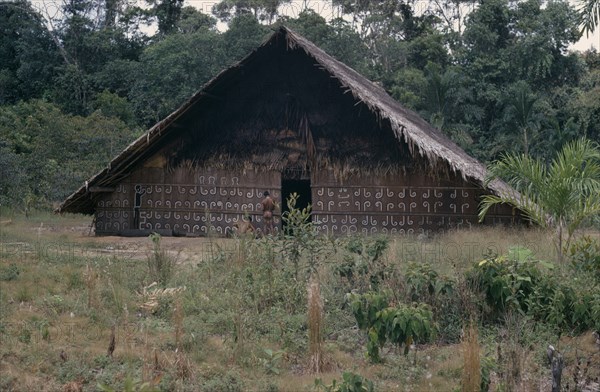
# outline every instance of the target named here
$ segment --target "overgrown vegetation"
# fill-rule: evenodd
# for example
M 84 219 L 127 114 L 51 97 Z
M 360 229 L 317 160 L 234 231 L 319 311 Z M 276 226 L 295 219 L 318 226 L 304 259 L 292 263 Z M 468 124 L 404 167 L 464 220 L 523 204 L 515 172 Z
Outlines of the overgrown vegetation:
M 45 6 L 28 0 L 0 1 L 0 101 L 0 203 L 28 213 L 34 208 L 48 208 L 76 189 L 143 131 L 173 111 L 217 73 L 247 55 L 279 24 L 285 23 L 340 60 L 379 83 L 404 106 L 414 110 L 480 160 L 491 161 L 508 151 L 521 152 L 548 162 L 566 142 L 585 137 L 591 140 L 600 140 L 600 57 L 597 51 L 575 52 L 568 49 L 580 39 L 582 21 L 590 33 L 597 26 L 597 1 L 588 1 L 579 11 L 566 1 L 491 0 L 470 8 L 449 0 L 416 5 L 403 2 L 332 1 L 330 10 L 321 3 L 264 0 L 248 2 L 222 0 L 212 10 L 195 8 L 179 0 L 145 0 L 140 2 L 80 0 Z
M 29 218 L 15 217 L 10 231 L 2 230 L 0 269 L 0 358 L 0 385 L 3 391 L 29 391 L 46 384 L 48 389 L 119 390 L 293 391 L 314 388 L 333 391 L 450 390 L 530 390 L 547 386 L 552 377 L 545 350 L 551 344 L 566 357 L 562 385 L 592 386 L 600 368 L 596 344 L 590 333 L 600 327 L 600 289 L 597 276 L 588 272 L 597 255 L 597 232 L 574 241 L 570 263 L 556 263 L 544 232 L 489 229 L 451 233 L 424 242 L 400 237 L 351 237 L 334 239 L 316 237 L 320 250 L 302 245 L 294 256 L 282 250 L 289 238 L 271 236 L 258 239 L 194 239 L 174 238 L 120 239 L 94 238 L 73 233 L 72 226 L 87 234 L 87 224 L 76 219 L 34 215 Z M 157 253 L 174 261 L 168 274 L 151 274 L 146 257 Z M 455 249 L 460 243 L 465 251 L 451 257 L 444 249 L 451 245 Z M 112 357 L 107 355 L 113 325 L 116 338 Z M 39 236 L 40 218 L 48 231 Z M 156 276 L 161 276 L 160 284 L 150 287 Z
M 556 248 L 560 261 L 565 251 L 569 249 L 572 237 L 584 222 L 600 214 L 600 147 L 596 142 L 584 139 L 566 143 L 548 165 L 541 159 L 536 159 L 526 155 L 505 155 L 491 166 L 488 182 L 500 176 L 515 190 L 502 195 L 483 195 L 479 217 L 483 219 L 492 206 L 504 203 L 519 209 L 525 217 L 540 227 L 550 227 L 556 231 Z
M 343 372 L 341 382 L 334 379 L 330 385 L 326 385 L 322 380 L 318 379 L 315 380 L 315 386 L 326 392 L 371 392 L 375 391 L 373 382 L 358 375 L 351 372 Z
M 492 321 L 513 312 L 528 317 L 545 324 L 559 333 L 569 333 L 580 332 L 599 327 L 600 306 L 597 285 L 593 277 L 578 273 L 571 283 L 561 274 L 555 274 L 550 271 L 555 268 L 554 264 L 536 260 L 528 249 L 514 248 L 506 255 L 499 256 L 491 254 L 482 261 L 474 265 L 467 275 L 473 288 L 483 294 L 484 300 L 481 311 L 483 319 Z
M 149 237 L 152 243 L 152 249 L 151 253 L 147 258 L 148 267 L 150 279 L 164 286 L 168 284 L 174 272 L 176 262 L 176 258 L 168 254 L 165 249 L 161 248 L 161 236 L 156 233 L 152 233 Z
M 427 343 L 432 339 L 435 333 L 435 327 L 433 323 L 433 315 L 428 305 L 424 304 L 416 304 L 409 306 L 401 303 L 394 307 L 390 306 L 386 294 L 367 293 L 362 295 L 350 294 L 349 299 L 351 307 L 359 328 L 367 332 L 367 357 L 374 362 L 382 361 L 378 350 L 388 341 L 399 347 L 404 347 L 404 355 L 408 354 L 410 347 L 415 343 Z

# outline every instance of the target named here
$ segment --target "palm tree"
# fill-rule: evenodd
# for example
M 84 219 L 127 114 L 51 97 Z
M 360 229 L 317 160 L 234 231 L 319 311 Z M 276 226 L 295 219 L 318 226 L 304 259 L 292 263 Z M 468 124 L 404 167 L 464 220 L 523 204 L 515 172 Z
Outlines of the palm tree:
M 519 81 L 509 90 L 509 96 L 505 99 L 506 105 L 505 110 L 505 114 L 507 118 L 517 125 L 522 134 L 523 140 L 523 150 L 525 155 L 529 155 L 529 148 L 531 135 L 539 125 L 538 117 L 535 106 L 538 99 L 526 82 Z
M 583 28 L 582 32 L 586 32 L 586 36 L 589 36 L 590 33 L 593 33 L 600 23 L 600 0 L 582 0 L 580 3 L 580 7 L 578 11 L 581 24 Z
M 562 261 L 563 251 L 569 247 L 572 236 L 586 218 L 600 214 L 600 145 L 585 138 L 565 144 L 548 166 L 542 161 L 526 155 L 507 154 L 491 165 L 486 182 L 487 184 L 497 177 L 504 179 L 516 192 L 499 195 L 487 195 L 482 198 L 479 215 L 480 222 L 493 205 L 505 203 L 519 209 L 527 219 L 544 228 L 556 229 L 558 258 Z M 563 240 L 566 232 L 566 241 Z

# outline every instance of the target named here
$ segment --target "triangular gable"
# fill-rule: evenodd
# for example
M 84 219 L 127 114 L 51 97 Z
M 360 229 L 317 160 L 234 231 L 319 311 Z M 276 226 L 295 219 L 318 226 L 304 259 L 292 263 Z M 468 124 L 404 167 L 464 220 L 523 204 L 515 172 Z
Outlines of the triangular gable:
M 363 103 L 380 119 L 388 120 L 398 141 L 407 144 L 413 156 L 419 155 L 427 159 L 431 166 L 445 165 L 467 180 L 475 181 L 483 186 L 486 175 L 485 166 L 468 154 L 441 132 L 429 124 L 414 112 L 405 108 L 386 93 L 384 89 L 367 79 L 351 68 L 336 60 L 305 38 L 285 27 L 280 27 L 266 42 L 235 65 L 223 71 L 206 84 L 184 104 L 133 142 L 111 161 L 106 168 L 90 178 L 61 204 L 56 212 L 94 213 L 94 203 L 90 192 L 95 189 L 108 189 L 128 175 L 128 171 L 144 157 L 144 153 L 159 143 L 172 131 L 177 120 L 192 108 L 213 97 L 212 91 L 222 82 L 243 69 L 244 65 L 251 61 L 260 49 L 284 39 L 287 47 L 293 49 L 300 48 L 334 78 L 336 78 L 344 89 L 351 92 L 355 99 Z M 515 193 L 508 185 L 496 179 L 489 186 L 490 191 L 497 194 Z

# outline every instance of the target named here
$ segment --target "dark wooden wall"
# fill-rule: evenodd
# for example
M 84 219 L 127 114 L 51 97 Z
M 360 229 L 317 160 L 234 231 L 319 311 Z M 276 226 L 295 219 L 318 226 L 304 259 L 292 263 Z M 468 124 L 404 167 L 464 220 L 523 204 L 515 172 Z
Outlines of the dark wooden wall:
M 96 222 L 96 234 L 134 234 L 138 228 L 140 235 L 149 231 L 160 231 L 164 234 L 187 235 L 206 235 L 211 228 L 219 235 L 227 235 L 245 212 L 252 216 L 255 226 L 260 229 L 262 225 L 261 199 L 266 189 L 281 203 L 281 176 L 279 172 L 228 172 L 223 170 L 189 169 L 180 168 L 170 173 L 163 168 L 146 167 L 137 171 L 119 185 L 113 193 L 107 194 L 97 203 Z M 469 228 L 478 223 L 477 216 L 479 196 L 484 193 L 481 189 L 458 178 L 437 180 L 428 176 L 415 174 L 363 176 L 338 180 L 330 170 L 323 170 L 311 177 L 313 220 L 324 234 L 430 234 L 452 229 Z M 485 223 L 513 225 L 517 218 L 509 206 L 491 211 Z M 139 225 L 134 227 L 136 187 L 142 193 L 139 211 Z M 275 217 L 275 225 L 279 226 L 281 222 L 279 210 Z
M 240 72 L 221 82 L 208 101 L 178 118 L 173 132 L 138 161 L 142 164 L 118 184 L 114 192 L 100 195 L 96 202 L 96 233 L 115 234 L 155 231 L 185 235 L 205 235 L 213 228 L 218 235 L 226 235 L 245 212 L 251 214 L 257 228 L 262 226 L 260 203 L 264 191 L 269 190 L 276 199 L 281 197 L 282 172 L 296 171 L 303 180 L 310 169 L 311 195 L 315 221 L 323 232 L 333 234 L 359 233 L 422 234 L 456 228 L 466 228 L 477 223 L 478 197 L 484 192 L 475 184 L 471 184 L 453 174 L 437 179 L 425 174 L 429 165 L 419 154 L 410 154 L 407 144 L 396 139 L 389 121 L 382 121 L 365 105 L 355 99 L 339 81 L 320 68 L 300 49 L 291 50 L 284 45 L 261 49 L 265 56 L 257 56 Z M 506 207 L 492 211 L 486 222 L 509 224 L 516 220 L 511 209 Z M 349 168 L 354 175 L 334 176 L 334 167 Z M 366 174 L 387 167 L 391 171 L 405 174 Z M 139 191 L 140 206 L 136 208 L 136 186 Z M 281 217 L 276 215 L 275 224 L 280 225 Z M 229 169 L 204 169 L 200 167 Z
M 134 236 L 137 229 L 140 235 L 149 231 L 159 231 L 165 234 L 171 233 L 175 235 L 206 235 L 212 229 L 219 235 L 225 235 L 232 230 L 234 224 L 246 213 L 251 216 L 257 229 L 262 227 L 262 214 L 260 204 L 263 192 L 268 189 L 275 198 L 280 198 L 280 177 L 278 173 L 270 172 L 250 172 L 230 173 L 219 170 L 184 169 L 180 168 L 170 173 L 161 168 L 144 168 L 134 173 L 117 187 L 113 193 L 104 195 L 97 205 L 96 220 L 96 233 L 102 235 L 129 233 Z M 139 211 L 139 226 L 134 225 L 136 187 L 142 193 Z M 274 218 L 275 225 L 280 224 L 280 217 L 277 213 Z
M 376 175 L 351 178 L 343 181 L 336 180 L 331 171 L 323 171 L 313 176 L 312 193 L 314 220 L 323 232 L 334 234 L 351 234 L 355 233 L 368 234 L 382 233 L 387 234 L 424 234 L 439 233 L 449 229 L 469 228 L 479 222 L 477 217 L 479 198 L 483 193 L 482 189 L 457 177 L 450 179 L 435 179 L 423 174 Z M 510 207 L 503 207 L 490 212 L 485 223 L 510 225 L 515 223 L 517 218 Z

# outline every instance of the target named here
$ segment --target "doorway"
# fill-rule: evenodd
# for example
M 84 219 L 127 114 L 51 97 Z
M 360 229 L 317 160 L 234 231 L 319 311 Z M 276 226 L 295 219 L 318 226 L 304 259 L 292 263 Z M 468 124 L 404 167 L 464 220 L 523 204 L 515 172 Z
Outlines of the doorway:
M 287 200 L 291 194 L 296 193 L 300 196 L 297 198 L 296 208 L 301 209 L 306 208 L 310 204 L 312 204 L 312 196 L 311 191 L 310 180 L 290 180 L 282 179 L 282 193 L 281 191 L 282 201 L 281 199 L 282 204 L 281 208 L 282 216 L 287 210 L 288 212 Z

